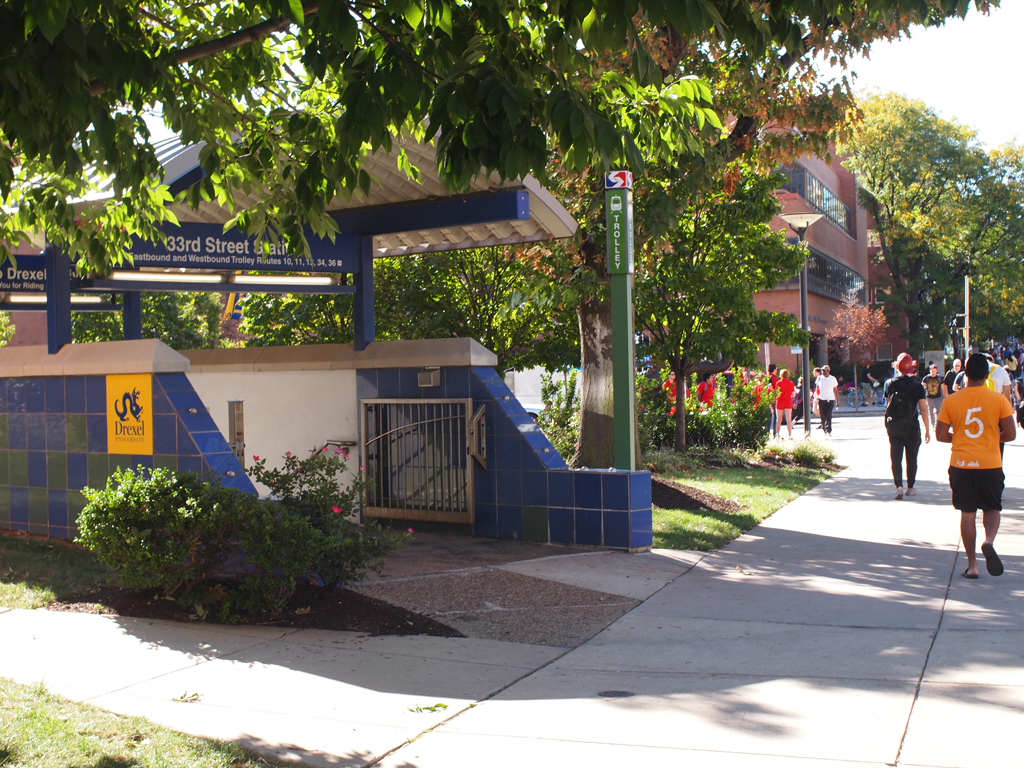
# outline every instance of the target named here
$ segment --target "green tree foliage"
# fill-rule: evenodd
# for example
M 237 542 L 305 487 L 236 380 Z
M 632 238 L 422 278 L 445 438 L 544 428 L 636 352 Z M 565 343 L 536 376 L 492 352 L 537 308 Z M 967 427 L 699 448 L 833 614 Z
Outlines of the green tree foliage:
M 219 294 L 207 293 L 161 293 L 143 293 L 142 310 L 143 338 L 159 339 L 174 349 L 191 349 L 210 348 L 216 346 L 219 337 L 220 323 L 220 307 Z M 124 338 L 121 312 L 77 312 L 72 314 L 72 335 L 74 343 L 120 340 Z
M 566 314 L 545 289 L 545 275 L 537 267 L 534 254 L 519 248 L 493 247 L 409 257 L 376 259 L 374 266 L 377 338 L 382 340 L 460 337 L 474 338 L 497 355 L 499 370 L 520 370 L 539 365 L 553 369 L 578 364 L 578 330 L 573 313 Z M 249 336 L 247 346 L 351 342 L 353 338 L 351 296 L 253 295 L 245 298 L 241 331 Z
M 806 256 L 802 247 L 787 244 L 784 232 L 771 233 L 769 223 L 780 207 L 774 193 L 780 177 L 755 173 L 751 167 L 740 164 L 731 175 L 714 185 L 700 190 L 706 178 L 682 165 L 660 180 L 649 178 L 637 193 L 647 230 L 637 264 L 636 303 L 639 327 L 649 340 L 649 351 L 654 360 L 666 362 L 682 383 L 694 364 L 721 356 L 744 365 L 753 363 L 759 344 L 769 341 L 780 344 L 801 343 L 804 339 L 796 318 L 789 314 L 756 310 L 753 293 L 772 288 L 796 275 Z M 683 386 L 677 388 L 675 448 L 684 451 L 687 443 Z
M 623 164 L 639 171 L 652 154 L 640 150 L 636 136 L 667 154 L 701 151 L 703 127 L 716 122 L 704 85 L 680 77 L 681 39 L 740 45 L 755 56 L 779 46 L 792 59 L 818 38 L 836 46 L 837 29 L 853 26 L 861 36 L 897 33 L 909 23 L 935 23 L 968 9 L 965 0 L 781 0 L 771 3 L 745 3 L 728 0 L 570 3 L 427 0 L 361 5 L 293 0 L 194 3 L 181 0 L 62 0 L 58 2 L 11 1 L 0 6 L 0 243 L 18 244 L 34 228 L 70 251 L 83 269 L 104 271 L 121 257 L 131 235 L 155 236 L 153 227 L 165 219 L 167 197 L 143 116 L 155 107 L 186 142 L 208 141 L 201 158 L 206 176 L 187 193 L 193 206 L 203 199 L 230 201 L 240 192 L 252 196 L 237 222 L 254 233 L 280 232 L 298 253 L 303 245 L 302 224 L 308 220 L 319 234 L 335 228 L 324 207 L 335 195 L 367 190 L 371 180 L 359 161 L 368 152 L 391 149 L 396 136 L 405 133 L 436 139 L 439 171 L 452 188 L 464 187 L 481 169 L 509 178 L 544 171 L 553 147 L 569 169 Z M 86 216 L 69 203 L 97 192 L 96 178 L 114 194 L 106 202 L 89 206 Z M 661 30 L 675 56 L 667 68 L 642 28 Z M 628 67 L 609 66 L 601 51 L 627 52 Z
M 906 327 L 905 337 L 911 349 L 921 350 L 943 345 L 948 338 L 950 320 L 963 304 L 963 278 L 968 275 L 982 275 L 981 287 L 992 286 L 987 301 L 998 305 L 998 275 L 1020 264 L 1024 237 L 1024 157 L 1020 148 L 1012 145 L 986 153 L 972 130 L 953 121 L 944 120 L 924 104 L 895 94 L 879 94 L 861 101 L 861 115 L 840 150 L 849 154 L 847 166 L 859 175 L 861 202 L 873 219 L 880 244 L 880 259 L 889 272 L 885 291 L 880 293 L 887 318 L 895 327 Z

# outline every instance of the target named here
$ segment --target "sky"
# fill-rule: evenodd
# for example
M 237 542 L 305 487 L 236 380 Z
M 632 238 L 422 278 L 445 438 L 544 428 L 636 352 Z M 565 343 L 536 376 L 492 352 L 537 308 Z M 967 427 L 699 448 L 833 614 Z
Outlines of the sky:
M 1024 143 L 1024 100 L 1020 99 L 1019 76 L 1021 47 L 1024 43 L 1024 3 L 1019 0 L 1003 0 L 1003 7 L 995 9 L 987 16 L 972 9 L 964 20 L 956 19 L 939 28 L 915 28 L 909 39 L 873 45 L 869 59 L 858 58 L 850 61 L 849 70 L 857 74 L 854 83 L 856 91 L 893 91 L 924 102 L 944 118 L 953 119 L 976 130 L 981 141 L 990 148 L 1018 139 Z M 835 71 L 825 68 L 821 74 Z

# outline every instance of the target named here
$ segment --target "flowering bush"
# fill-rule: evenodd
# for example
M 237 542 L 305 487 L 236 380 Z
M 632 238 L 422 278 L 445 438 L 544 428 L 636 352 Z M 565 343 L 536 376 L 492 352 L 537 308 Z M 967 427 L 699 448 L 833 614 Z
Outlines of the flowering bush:
M 344 486 L 340 478 L 347 469 L 348 453 L 342 448 L 315 451 L 304 460 L 288 452 L 281 469 L 266 469 L 266 459 L 254 456 L 255 463 L 247 470 L 250 476 L 270 489 L 272 499 L 287 511 L 305 520 L 323 536 L 323 543 L 311 566 L 311 571 L 318 580 L 327 586 L 339 586 L 360 581 L 371 570 L 379 573 L 383 566 L 383 558 L 403 542 L 407 535 L 383 528 L 373 521 L 361 527 L 348 519 L 359 511 L 366 484 L 361 474 L 357 474 L 350 486 Z

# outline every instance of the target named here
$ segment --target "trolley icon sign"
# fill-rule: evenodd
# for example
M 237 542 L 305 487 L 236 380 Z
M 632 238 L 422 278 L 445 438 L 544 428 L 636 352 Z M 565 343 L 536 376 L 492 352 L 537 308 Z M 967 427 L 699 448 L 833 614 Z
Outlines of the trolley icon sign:
M 632 173 L 628 171 L 615 171 L 606 173 L 605 178 L 605 189 L 632 189 L 632 184 L 633 180 Z

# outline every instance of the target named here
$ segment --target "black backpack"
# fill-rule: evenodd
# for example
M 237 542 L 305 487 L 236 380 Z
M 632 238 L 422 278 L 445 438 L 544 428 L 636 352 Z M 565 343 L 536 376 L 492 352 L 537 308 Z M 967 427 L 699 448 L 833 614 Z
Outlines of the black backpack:
M 887 431 L 891 436 L 908 437 L 919 430 L 918 421 L 918 402 L 913 398 L 912 391 L 917 383 L 915 378 L 907 376 L 898 378 L 890 383 L 890 398 L 885 411 L 885 423 Z

